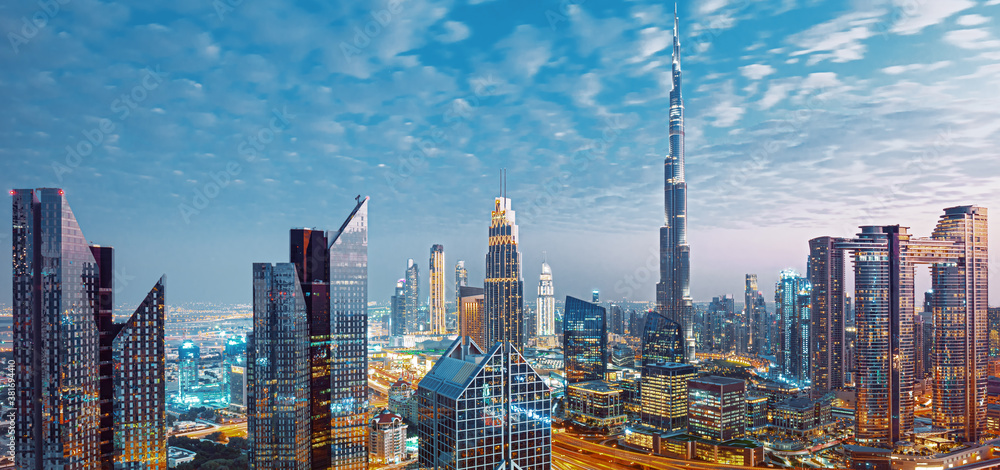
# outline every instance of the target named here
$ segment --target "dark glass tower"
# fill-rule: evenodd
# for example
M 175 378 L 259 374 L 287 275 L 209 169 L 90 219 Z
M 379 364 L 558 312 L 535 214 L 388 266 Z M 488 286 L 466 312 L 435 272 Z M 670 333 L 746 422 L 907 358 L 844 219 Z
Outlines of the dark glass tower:
M 409 334 L 417 334 L 420 330 L 419 312 L 420 306 L 419 269 L 417 264 L 410 258 L 407 264 L 405 275 L 405 284 L 404 288 L 405 298 L 405 303 L 406 331 Z
M 405 279 L 400 279 L 396 284 L 394 294 L 391 298 L 390 306 L 389 336 L 396 337 L 406 335 L 406 314 Z
M 644 324 L 642 348 L 642 362 L 643 368 L 649 365 L 667 362 L 672 363 L 685 363 L 684 344 L 681 326 L 676 322 L 654 311 L 650 311 L 647 315 Z
M 368 229 L 368 198 L 358 197 L 356 206 L 337 231 L 329 233 L 330 247 L 330 306 L 332 358 L 331 362 L 332 394 L 331 398 L 332 440 L 331 459 L 333 468 L 340 470 L 366 470 L 368 466 L 367 435 L 368 388 L 367 375 Z
M 166 468 L 164 397 L 164 348 L 163 344 L 164 282 L 162 278 L 126 323 L 113 322 L 113 250 L 109 247 L 89 246 L 60 188 L 13 190 L 13 302 L 16 412 L 13 438 L 18 470 L 56 468 L 65 470 L 127 468 L 155 469 Z
M 682 325 L 686 346 L 685 356 L 692 360 L 694 352 L 692 323 L 693 303 L 690 294 L 690 247 L 687 240 L 687 188 L 684 169 L 684 127 L 683 118 L 684 110 L 681 89 L 681 69 L 678 20 L 675 12 L 672 75 L 672 89 L 669 96 L 669 153 L 665 160 L 665 224 L 660 230 L 660 281 L 657 285 L 657 309 L 660 314 Z
M 308 322 L 309 350 L 309 397 L 311 469 L 330 469 L 331 423 L 331 359 L 330 282 L 329 247 L 327 236 L 323 231 L 307 229 L 291 229 L 290 234 L 290 261 L 295 267 L 302 291 Z
M 775 309 L 778 319 L 776 356 L 778 360 L 778 372 L 800 387 L 810 384 L 811 356 L 811 335 L 812 287 L 807 278 L 801 276 L 793 270 L 782 271 L 775 290 Z
M 844 337 L 846 296 L 845 287 L 845 252 L 835 246 L 847 239 L 828 237 L 820 237 L 811 240 L 807 276 L 812 286 L 812 320 L 813 356 L 811 378 L 813 387 L 819 390 L 833 390 L 843 387 L 845 382 L 845 370 Z
M 248 435 L 251 441 L 250 462 L 253 470 L 307 470 L 311 468 L 311 439 L 310 342 L 306 301 L 297 273 L 297 265 L 290 263 L 270 264 L 256 262 L 253 266 L 253 302 L 254 308 L 253 331 L 248 337 Z
M 606 313 L 605 308 L 567 295 L 565 306 L 564 323 L 564 352 L 565 376 L 567 385 L 585 381 L 602 380 L 606 369 L 607 347 L 607 336 Z
M 510 342 L 519 352 L 524 346 L 523 283 L 521 275 L 521 258 L 518 248 L 518 229 L 510 199 L 498 197 L 491 215 L 491 224 L 489 230 L 489 246 L 486 258 L 486 271 L 484 305 L 485 311 L 486 344 L 482 347 L 489 348 L 496 342 Z

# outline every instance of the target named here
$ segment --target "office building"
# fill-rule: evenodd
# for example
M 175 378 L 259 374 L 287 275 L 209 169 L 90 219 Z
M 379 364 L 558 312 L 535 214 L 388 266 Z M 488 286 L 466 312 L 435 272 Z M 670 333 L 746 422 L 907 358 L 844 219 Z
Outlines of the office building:
M 465 260 L 460 260 L 456 263 L 455 270 L 455 285 L 456 305 L 460 297 L 459 296 L 460 288 L 464 286 L 468 286 L 468 273 L 465 264 Z
M 589 381 L 602 380 L 606 371 L 607 349 L 607 338 L 606 313 L 603 307 L 567 295 L 565 304 L 564 327 L 564 361 L 565 371 L 564 376 L 567 384 Z
M 626 335 L 625 320 L 625 313 L 621 306 L 612 304 L 609 309 L 609 326 L 608 328 L 610 333 L 621 336 Z
M 388 410 L 384 410 L 369 421 L 369 451 L 372 463 L 382 465 L 398 464 L 406 460 L 406 438 L 408 426 L 404 423 L 402 418 Z
M 242 412 L 248 406 L 247 373 L 247 365 L 245 359 L 241 358 L 230 365 L 228 372 L 229 376 L 228 380 L 229 386 L 230 406 L 234 409 Z
M 470 337 L 478 344 L 487 342 L 485 317 L 484 303 L 484 289 L 482 288 L 464 286 L 459 288 L 459 313 L 460 335 L 463 337 Z
M 584 427 L 597 430 L 606 434 L 614 434 L 620 431 L 626 422 L 627 418 L 623 401 L 623 391 L 617 383 L 601 380 L 596 380 L 571 384 L 566 388 L 567 406 L 567 413 L 573 422 Z
M 846 320 L 844 310 L 846 299 L 844 251 L 835 246 L 847 239 L 829 237 L 819 237 L 809 241 L 810 251 L 808 263 L 807 276 L 812 288 L 811 295 L 811 327 L 814 347 L 812 362 L 811 378 L 813 387 L 819 390 L 834 390 L 844 387 L 844 329 Z
M 989 358 L 1000 357 L 1000 307 L 988 308 L 987 315 L 987 326 L 989 346 Z
M 660 230 L 660 280 L 656 288 L 657 313 L 681 325 L 685 341 L 685 359 L 694 360 L 692 316 L 694 308 L 690 293 L 690 246 L 687 239 L 687 187 L 685 175 L 684 146 L 684 109 L 681 91 L 681 65 L 678 22 L 675 14 L 672 71 L 672 88 L 670 92 L 669 125 L 669 152 L 665 159 L 664 170 L 665 223 Z
M 748 393 L 746 400 L 746 429 L 748 433 L 754 433 L 766 430 L 768 423 L 768 399 L 766 396 Z
M 521 256 L 518 250 L 518 228 L 516 224 L 515 212 L 511 206 L 511 200 L 505 197 L 497 197 L 491 216 L 491 224 L 489 230 L 489 245 L 486 260 L 486 272 L 484 301 L 485 313 L 486 343 L 482 347 L 490 349 L 495 342 L 511 342 L 515 349 L 521 350 L 525 345 L 524 330 L 523 282 L 521 275 Z
M 828 394 L 815 399 L 811 398 L 807 395 L 799 396 L 787 399 L 775 405 L 772 414 L 772 429 L 786 435 L 793 435 L 801 437 L 815 437 L 824 435 L 835 423 L 832 414 L 832 395 Z
M 551 336 L 555 334 L 555 302 L 553 278 L 551 267 L 545 262 L 543 262 L 539 280 L 538 293 L 535 309 L 536 327 L 535 335 L 539 336 Z
M 393 296 L 391 297 L 390 306 L 389 335 L 395 337 L 402 336 L 407 333 L 406 322 L 406 298 L 405 291 L 406 279 L 401 279 L 397 281 Z
M 810 340 L 811 320 L 812 286 L 806 278 L 800 276 L 793 270 L 781 271 L 779 280 L 776 285 L 775 308 L 778 317 L 777 342 L 776 352 L 780 373 L 784 378 L 802 386 L 810 384 L 811 358 Z
M 592 303 L 596 304 L 600 304 L 599 295 L 599 291 L 595 289 L 595 290 L 592 291 Z
M 674 363 L 659 363 L 649 365 L 643 369 L 643 374 L 641 380 L 641 420 L 644 425 L 664 432 L 686 431 L 688 424 L 688 381 L 699 376 L 695 367 L 688 364 Z
M 310 341 L 306 302 L 297 273 L 296 265 L 291 263 L 271 264 L 256 262 L 253 266 L 253 302 L 254 308 L 253 331 L 248 337 L 248 437 L 251 443 L 250 456 L 251 467 L 255 470 L 290 469 L 301 470 L 311 469 L 311 444 Z
M 416 334 L 421 332 L 420 327 L 420 305 L 419 270 L 418 266 L 412 258 L 407 261 L 407 268 L 405 274 L 405 287 L 404 285 L 405 305 L 406 331 L 409 334 Z
M 447 334 L 447 317 L 445 307 L 445 273 L 444 275 L 445 258 L 443 245 L 437 244 L 430 249 L 429 268 L 430 301 L 429 303 L 430 325 L 430 334 L 443 335 Z
M 70 470 L 128 468 L 153 469 L 166 468 L 165 423 L 165 355 L 164 346 L 165 278 L 161 278 L 131 316 L 124 322 L 114 322 L 114 255 L 111 247 L 89 246 L 61 188 L 11 190 L 13 223 L 13 328 L 15 373 L 11 397 L 15 410 L 11 439 L 18 469 L 60 468 Z
M 744 317 L 748 323 L 747 334 L 747 352 L 751 354 L 767 354 L 768 352 L 766 345 L 767 331 L 767 321 L 763 295 L 759 288 L 756 274 L 746 274 L 745 283 L 744 306 Z
M 178 349 L 179 367 L 179 384 L 178 388 L 182 396 L 189 394 L 199 387 L 200 347 L 194 342 L 186 339 Z
M 655 311 L 649 311 L 643 324 L 642 347 L 642 365 L 645 369 L 646 365 L 666 362 L 681 363 L 685 362 L 684 342 L 681 325 L 661 315 Z
M 919 314 L 913 315 L 913 324 L 912 329 L 913 333 L 914 367 L 914 378 L 918 381 L 925 378 L 928 370 L 929 363 L 925 362 L 923 352 L 927 343 L 927 340 L 924 335 L 925 330 L 923 316 Z
M 333 349 L 331 364 L 332 389 L 331 404 L 332 439 L 331 460 L 333 467 L 339 470 L 366 470 L 368 465 L 367 438 L 367 421 L 368 399 L 367 369 L 368 237 L 368 197 L 362 198 L 358 196 L 356 205 L 337 232 L 329 234 L 330 252 L 331 345 Z
M 331 429 L 332 424 L 330 409 L 331 364 L 330 263 L 330 255 L 328 237 L 324 231 L 308 229 L 291 229 L 289 241 L 289 260 L 295 267 L 306 310 L 308 343 L 309 347 L 308 372 L 310 461 L 311 469 L 327 469 L 331 466 L 330 447 L 332 442 Z
M 510 468 L 530 470 L 548 470 L 551 466 L 551 404 L 550 391 L 541 378 L 510 343 L 496 342 L 485 354 L 471 338 L 459 338 L 450 346 L 420 383 L 417 393 L 419 412 L 419 468 L 436 470 L 460 470 Z
M 701 323 L 701 335 L 704 347 L 711 351 L 727 354 L 739 352 L 742 328 L 741 320 L 735 315 L 735 300 L 732 296 L 724 295 L 718 297 L 714 297 L 705 313 Z
M 746 426 L 746 386 L 744 380 L 715 376 L 710 376 L 688 380 L 688 401 L 689 433 L 700 438 L 716 441 L 727 441 L 744 437 Z

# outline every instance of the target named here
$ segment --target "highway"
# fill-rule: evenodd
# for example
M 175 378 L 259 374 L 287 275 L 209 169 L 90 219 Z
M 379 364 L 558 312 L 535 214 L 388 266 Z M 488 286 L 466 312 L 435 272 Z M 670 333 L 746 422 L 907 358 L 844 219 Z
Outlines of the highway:
M 200 439 L 204 438 L 210 434 L 217 432 L 222 432 L 228 437 L 238 437 L 247 438 L 247 423 L 245 422 L 239 423 L 221 425 L 206 429 L 199 430 L 176 434 L 172 436 L 183 436 L 195 439 Z
M 570 436 L 564 433 L 555 433 L 553 437 L 553 459 L 557 454 L 564 458 L 568 455 L 585 456 L 589 466 L 599 462 L 604 465 L 613 464 L 634 469 L 636 465 L 651 469 L 678 470 L 701 470 L 722 469 L 745 470 L 760 470 L 755 467 L 724 465 L 707 462 L 674 459 L 629 451 L 617 448 L 612 448 Z M 586 468 L 617 468 L 615 467 L 582 467 Z

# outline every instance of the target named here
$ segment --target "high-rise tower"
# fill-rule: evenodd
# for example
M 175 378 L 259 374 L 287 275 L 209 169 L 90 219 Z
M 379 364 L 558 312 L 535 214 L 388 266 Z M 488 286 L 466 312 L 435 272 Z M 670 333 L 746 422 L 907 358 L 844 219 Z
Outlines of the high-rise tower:
M 684 142 L 683 103 L 681 91 L 681 70 L 678 17 L 675 10 L 672 74 L 672 89 L 669 96 L 669 152 L 665 160 L 665 224 L 660 230 L 660 281 L 657 285 L 657 310 L 664 316 L 680 324 L 687 344 L 686 356 L 692 360 L 694 355 L 692 322 L 693 304 L 690 294 L 690 247 L 687 240 L 687 188 L 684 171 Z
M 535 334 L 538 336 L 550 336 L 555 334 L 555 303 L 553 277 L 550 266 L 546 262 L 542 262 L 542 269 L 539 280 L 538 295 L 536 302 L 536 330 Z
M 485 296 L 484 301 L 487 343 L 482 346 L 488 350 L 497 341 L 510 342 L 519 352 L 524 346 L 523 293 L 523 283 L 520 266 L 521 258 L 518 248 L 518 228 L 515 221 L 515 213 L 512 209 L 510 199 L 503 197 L 496 198 L 489 231 L 489 247 L 486 259 Z
M 811 240 L 807 276 L 812 286 L 812 312 L 811 323 L 813 351 L 811 378 L 814 389 L 830 391 L 843 387 L 845 374 L 844 361 L 844 338 L 846 294 L 845 289 L 845 253 L 835 245 L 848 240 L 834 237 L 820 237 Z
M 468 272 L 465 266 L 465 260 L 460 260 L 456 263 L 455 270 L 455 290 L 456 306 L 460 298 L 460 288 L 464 286 L 468 286 Z
M 368 466 L 367 437 L 367 416 L 368 404 L 367 361 L 368 243 L 368 198 L 358 197 L 356 206 L 337 232 L 329 232 L 331 285 L 330 294 L 331 341 L 332 353 L 331 367 L 332 387 L 331 405 L 332 437 L 331 461 L 333 468 L 340 470 L 365 470 Z
M 419 270 L 418 266 L 413 259 L 408 259 L 405 275 L 405 288 L 404 292 L 405 298 L 404 307 L 405 311 L 406 333 L 413 334 L 420 332 L 419 317 L 418 319 L 420 305 L 419 278 Z
M 443 245 L 436 244 L 430 249 L 429 266 L 429 275 L 430 297 L 429 307 L 430 321 L 430 333 L 437 335 L 443 335 L 447 334 L 445 302 L 445 257 Z

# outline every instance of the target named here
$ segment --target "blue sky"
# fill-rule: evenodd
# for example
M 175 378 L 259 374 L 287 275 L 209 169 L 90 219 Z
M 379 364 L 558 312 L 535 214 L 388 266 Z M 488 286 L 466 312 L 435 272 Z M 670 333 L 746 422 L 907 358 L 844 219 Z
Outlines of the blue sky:
M 658 1 L 377 0 L 369 2 L 285 2 L 258 0 L 184 0 L 120 3 L 91 0 L 6 1 L 0 8 L 0 187 L 64 187 L 88 239 L 118 248 L 121 302 L 137 303 L 162 272 L 168 274 L 169 301 L 249 302 L 251 262 L 287 260 L 287 229 L 300 226 L 337 228 L 358 194 L 371 195 L 370 298 L 386 301 L 410 257 L 426 269 L 431 244 L 443 243 L 448 266 L 464 258 L 474 283 L 482 280 L 489 214 L 500 168 L 508 168 L 508 191 L 519 217 L 527 298 L 532 301 L 543 251 L 554 271 L 557 295 L 584 295 L 598 287 L 606 298 L 653 298 L 657 231 L 662 222 L 662 161 L 666 150 L 672 5 Z M 780 1 L 708 0 L 680 2 L 694 297 L 741 292 L 744 272 L 759 272 L 767 298 L 781 268 L 804 269 L 809 237 L 852 234 L 861 223 L 899 223 L 927 236 L 942 208 L 965 203 L 1000 209 L 1000 0 Z M 9 285 L 9 271 L 3 269 L 0 284 Z M 9 289 L 1 290 L 0 302 L 9 302 Z

